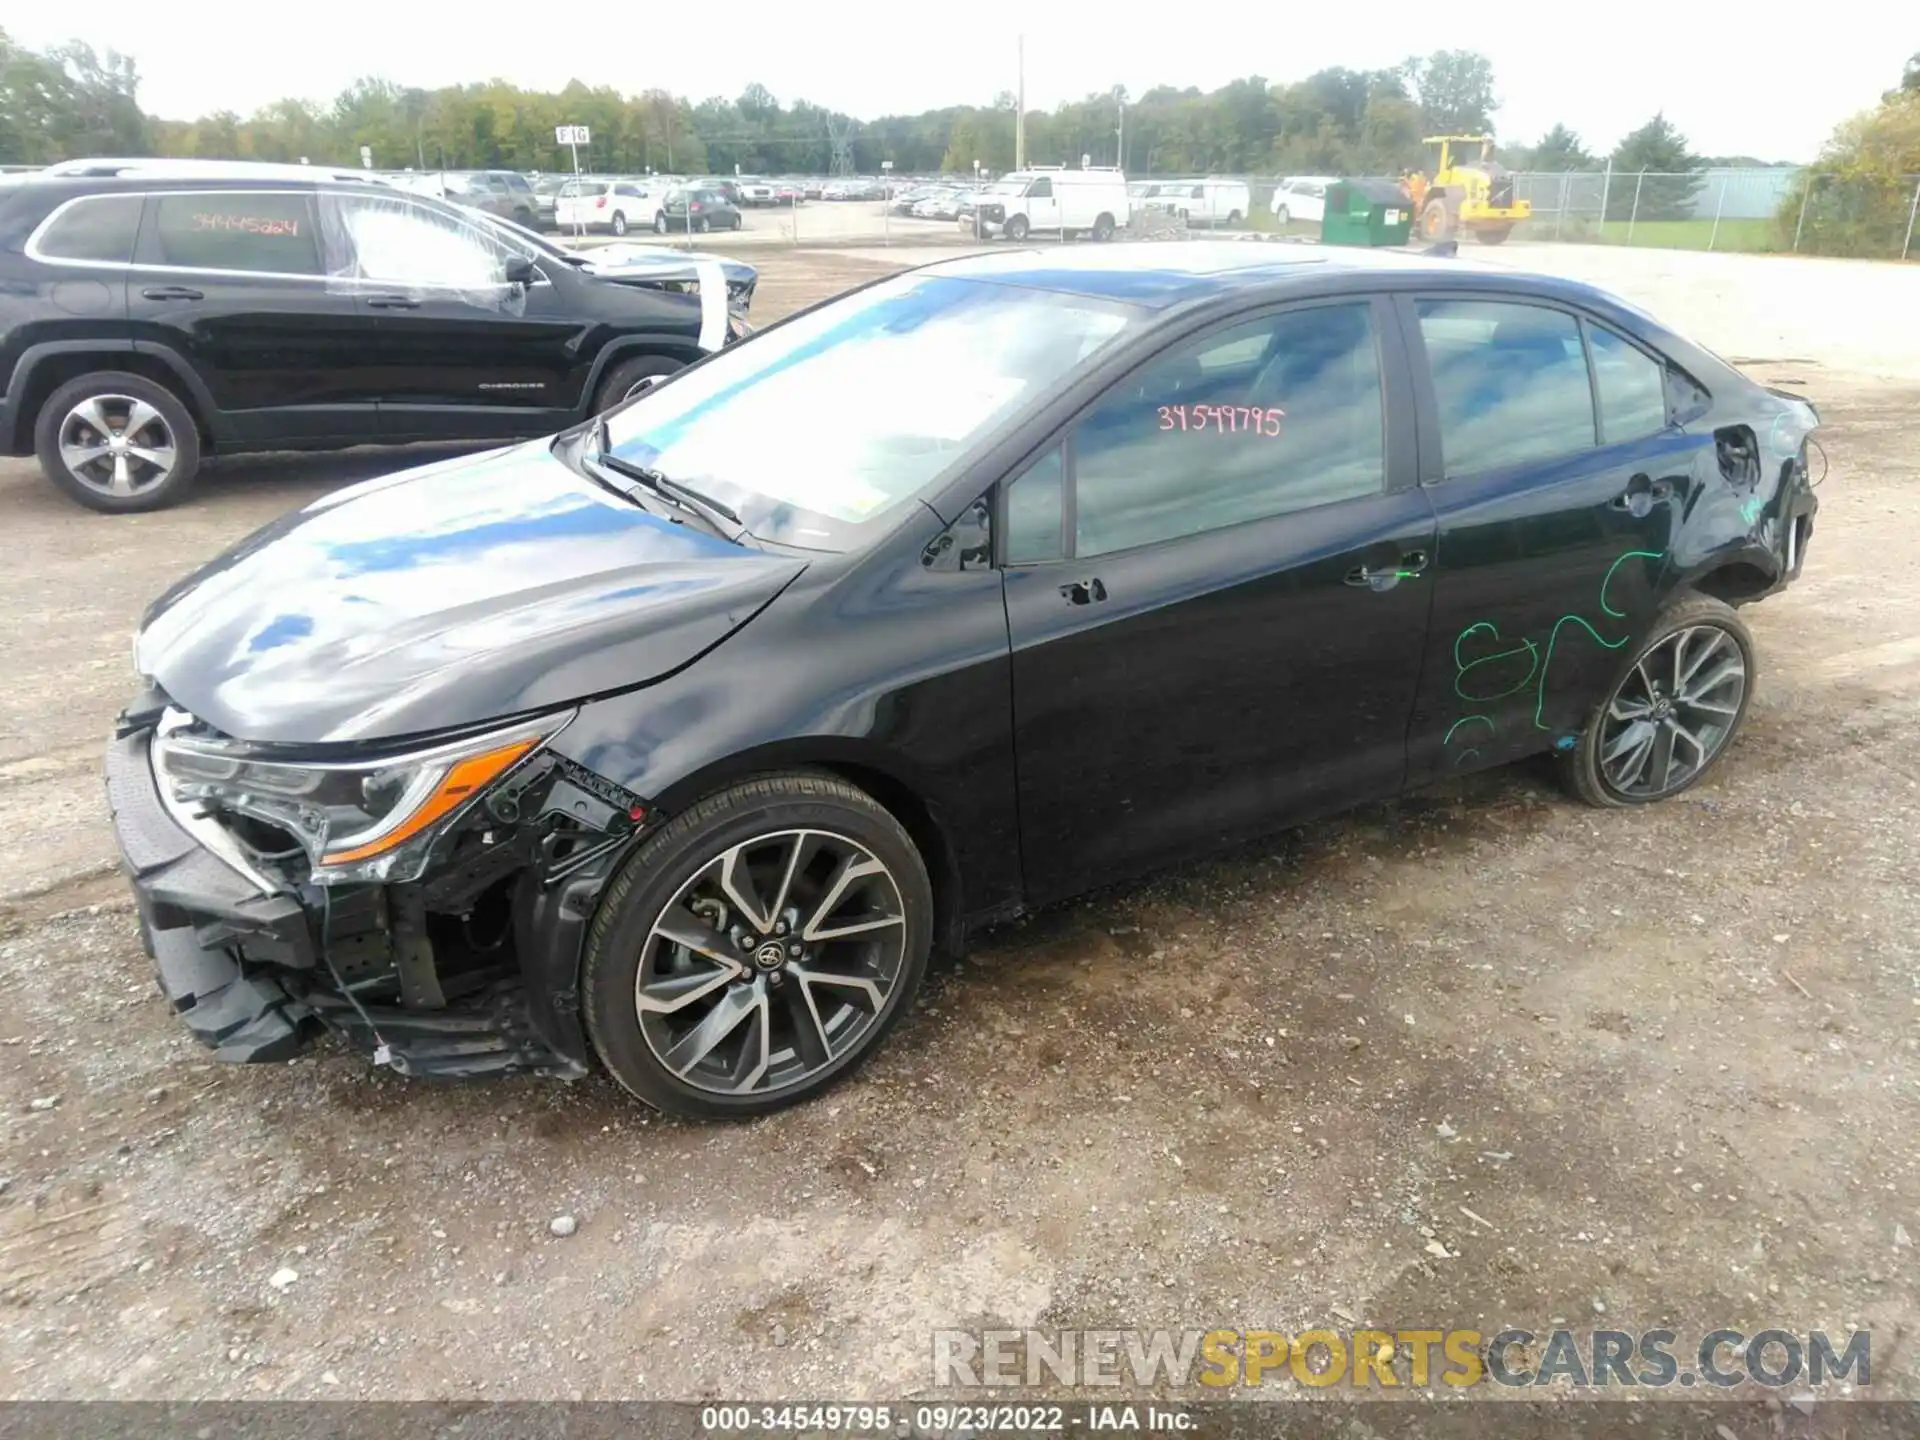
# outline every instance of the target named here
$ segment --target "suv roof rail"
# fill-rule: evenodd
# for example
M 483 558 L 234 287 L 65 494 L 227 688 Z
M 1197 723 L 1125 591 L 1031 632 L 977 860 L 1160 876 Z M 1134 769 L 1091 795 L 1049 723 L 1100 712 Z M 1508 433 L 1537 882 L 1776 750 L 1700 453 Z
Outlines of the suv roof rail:
M 371 183 L 381 183 L 372 172 L 339 167 L 264 162 L 185 158 L 141 157 L 99 157 L 56 162 L 39 172 L 50 177 L 96 178 L 122 176 L 152 176 L 158 178 L 222 178 L 245 179 L 359 180 Z

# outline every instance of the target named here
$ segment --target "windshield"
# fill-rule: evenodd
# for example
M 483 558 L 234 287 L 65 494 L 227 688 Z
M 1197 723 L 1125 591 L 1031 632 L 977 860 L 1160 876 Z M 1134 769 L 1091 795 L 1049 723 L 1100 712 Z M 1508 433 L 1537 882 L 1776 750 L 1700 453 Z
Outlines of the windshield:
M 1017 179 L 1004 179 L 994 182 L 988 189 L 989 194 L 1016 196 L 1024 195 L 1027 187 L 1031 182 L 1027 177 Z
M 1013 413 L 1041 398 L 1125 329 L 1138 311 L 1098 299 L 921 273 L 881 282 L 776 327 L 653 390 L 611 417 L 608 431 L 613 452 L 726 501 L 757 538 L 803 548 L 844 552 L 872 535 L 865 527 L 922 492 Z

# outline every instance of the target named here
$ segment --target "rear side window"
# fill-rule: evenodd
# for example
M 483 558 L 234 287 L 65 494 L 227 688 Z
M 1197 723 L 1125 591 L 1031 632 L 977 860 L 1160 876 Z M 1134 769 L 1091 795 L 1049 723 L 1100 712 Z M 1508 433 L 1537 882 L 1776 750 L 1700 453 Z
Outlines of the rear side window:
M 45 227 L 35 247 L 40 256 L 50 260 L 126 263 L 131 260 L 142 208 L 142 197 L 135 195 L 101 195 L 72 201 Z
M 1453 477 L 1558 457 L 1596 446 L 1597 440 L 1592 394 L 1578 322 L 1570 314 L 1533 305 L 1479 301 L 1423 300 L 1417 304 L 1420 327 L 1435 390 L 1446 473 Z
M 155 198 L 155 216 L 142 258 L 158 264 L 189 268 L 302 276 L 322 274 L 308 199 L 301 193 L 232 192 L 164 195 Z
M 1595 378 L 1599 397 L 1601 426 L 1605 443 L 1612 444 L 1653 435 L 1665 428 L 1668 422 L 1664 367 L 1620 336 L 1597 325 L 1590 325 L 1588 332 L 1592 349 Z

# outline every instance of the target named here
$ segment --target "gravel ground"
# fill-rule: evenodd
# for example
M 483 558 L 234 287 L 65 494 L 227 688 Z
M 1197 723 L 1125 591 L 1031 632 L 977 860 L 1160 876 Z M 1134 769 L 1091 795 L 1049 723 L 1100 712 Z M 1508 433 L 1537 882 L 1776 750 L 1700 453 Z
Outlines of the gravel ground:
M 1653 810 L 1599 814 L 1562 799 L 1543 770 L 1519 766 L 1317 825 L 1037 917 L 936 973 L 920 1007 L 861 1077 L 816 1103 L 750 1125 L 689 1125 L 649 1116 L 602 1079 L 444 1087 L 408 1082 L 335 1050 L 276 1067 L 214 1067 L 158 999 L 113 862 L 98 769 L 103 733 L 130 686 L 126 636 L 164 582 L 284 508 L 398 461 L 388 452 L 223 463 L 189 507 L 110 521 L 69 507 L 22 461 L 0 461 L 5 690 L 0 723 L 0 1398 L 904 1396 L 927 1388 L 931 1329 L 951 1325 L 1197 1327 L 1590 1325 L 1872 1330 L 1874 1392 L 1914 1396 L 1920 1173 L 1911 1118 L 1920 1068 L 1920 841 L 1920 465 L 1910 442 L 1920 383 L 1854 376 L 1812 347 L 1747 357 L 1757 377 L 1801 383 L 1824 411 L 1832 470 L 1805 580 L 1749 614 L 1764 666 L 1747 734 L 1711 782 Z M 764 262 L 763 319 L 885 269 L 884 262 L 796 252 Z

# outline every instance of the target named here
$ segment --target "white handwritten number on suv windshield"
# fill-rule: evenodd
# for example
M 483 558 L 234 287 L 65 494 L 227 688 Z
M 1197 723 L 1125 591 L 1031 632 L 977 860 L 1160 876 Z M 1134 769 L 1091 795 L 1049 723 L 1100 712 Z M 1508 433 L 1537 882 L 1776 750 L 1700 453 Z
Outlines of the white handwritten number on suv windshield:
M 1162 405 L 1158 409 L 1159 430 L 1204 431 L 1210 428 L 1217 434 L 1240 433 L 1279 437 L 1284 410 L 1277 407 L 1268 408 L 1210 405 Z

